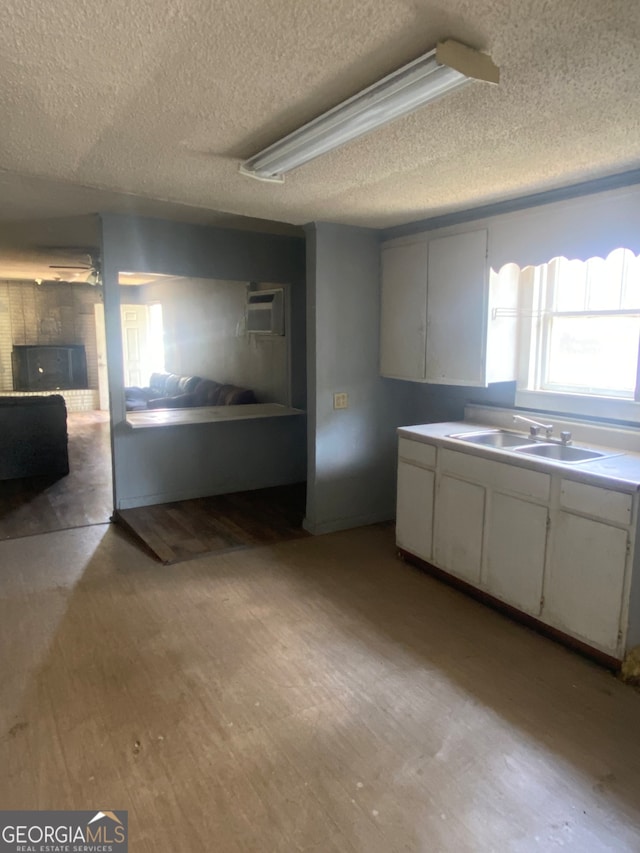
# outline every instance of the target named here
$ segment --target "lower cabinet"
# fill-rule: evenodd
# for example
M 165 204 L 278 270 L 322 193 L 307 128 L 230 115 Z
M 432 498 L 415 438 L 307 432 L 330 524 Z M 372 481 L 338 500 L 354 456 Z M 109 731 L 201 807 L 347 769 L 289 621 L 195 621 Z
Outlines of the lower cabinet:
M 543 620 L 574 636 L 613 654 L 618 649 L 628 547 L 628 534 L 626 530 L 564 511 L 559 511 L 551 538 L 549 568 L 545 584 Z
M 485 499 L 485 487 L 470 483 L 451 476 L 443 475 L 439 482 L 435 512 L 435 527 L 434 558 L 438 566 L 468 582 L 477 585 L 480 579 Z
M 433 507 L 435 472 L 404 461 L 400 461 L 398 468 L 398 477 L 396 538 L 398 546 L 429 562 L 432 558 Z
M 486 549 L 486 587 L 491 594 L 509 604 L 531 615 L 538 616 L 541 611 L 547 532 L 548 511 L 546 507 L 500 493 L 494 493 L 491 498 L 491 507 L 488 515 Z
M 629 574 L 636 535 L 637 496 L 566 478 L 562 473 L 535 471 L 474 455 L 403 439 L 401 445 L 398 478 L 397 543 L 401 548 L 552 627 L 611 656 L 622 659 L 626 647 L 628 628 Z

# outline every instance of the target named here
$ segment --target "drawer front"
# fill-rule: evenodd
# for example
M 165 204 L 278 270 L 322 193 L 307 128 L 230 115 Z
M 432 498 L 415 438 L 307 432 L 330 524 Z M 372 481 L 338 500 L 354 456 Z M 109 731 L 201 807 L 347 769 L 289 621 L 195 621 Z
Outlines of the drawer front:
M 615 524 L 627 526 L 631 524 L 633 500 L 632 495 L 624 493 L 563 479 L 561 483 L 561 491 L 560 502 L 562 507 L 571 510 L 600 518 Z
M 441 451 L 442 456 L 441 463 L 443 472 L 457 475 L 466 480 L 476 481 L 481 484 L 500 491 L 511 493 L 542 502 L 547 502 L 549 498 L 551 477 L 547 474 L 517 467 L 517 466 L 489 460 L 469 454 L 446 450 Z
M 434 468 L 436 463 L 436 448 L 435 446 L 403 438 L 399 438 L 399 458 L 405 461 L 413 462 L 425 467 Z

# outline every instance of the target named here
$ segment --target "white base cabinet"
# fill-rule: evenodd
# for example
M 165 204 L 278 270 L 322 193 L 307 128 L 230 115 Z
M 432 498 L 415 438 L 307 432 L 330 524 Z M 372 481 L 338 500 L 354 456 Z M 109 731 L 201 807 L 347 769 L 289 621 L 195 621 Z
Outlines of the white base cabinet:
M 557 515 L 552 537 L 548 576 L 545 588 L 543 615 L 545 620 L 562 630 L 613 655 L 617 652 L 621 638 L 620 633 L 625 573 L 629 547 L 628 530 L 561 510 Z
M 486 587 L 495 597 L 533 616 L 539 616 L 541 611 L 548 519 L 547 507 L 539 506 L 527 501 L 495 492 L 492 497 L 486 533 Z
M 435 559 L 438 566 L 447 566 L 448 571 L 469 583 L 476 584 L 480 583 L 481 558 L 484 518 L 485 490 L 482 486 L 464 481 L 448 475 L 441 475 L 438 486 L 435 519 Z
M 628 604 L 638 508 L 636 495 L 569 480 L 563 471 L 548 474 L 402 437 L 398 475 L 397 546 L 542 622 L 614 658 L 623 659 L 626 647 Z
M 433 503 L 435 476 L 434 472 L 405 461 L 400 461 L 398 469 L 398 502 L 404 509 L 401 517 L 397 518 L 396 537 L 398 546 L 427 561 L 432 560 Z

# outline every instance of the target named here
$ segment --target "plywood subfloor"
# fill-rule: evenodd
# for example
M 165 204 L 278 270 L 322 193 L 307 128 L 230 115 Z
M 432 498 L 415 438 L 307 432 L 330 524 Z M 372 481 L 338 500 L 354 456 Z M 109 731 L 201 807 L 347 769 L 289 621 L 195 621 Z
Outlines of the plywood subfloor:
M 306 483 L 291 485 L 117 511 L 114 518 L 144 543 L 161 562 L 171 564 L 207 553 L 224 551 L 308 536 L 302 528 L 305 507 Z
M 107 412 L 94 411 L 67 414 L 70 474 L 63 477 L 32 477 L 13 480 L 0 481 L 0 539 L 9 539 L 81 526 L 103 523 L 109 520 L 113 510 L 113 500 L 109 416 Z
M 128 809 L 132 852 L 219 851 L 223 853 L 437 853 L 638 851 L 640 844 L 640 695 L 594 664 L 512 622 L 396 559 L 392 530 L 378 527 L 302 539 L 195 559 L 176 568 L 159 565 L 110 524 L 0 543 L 0 804 L 8 809 Z

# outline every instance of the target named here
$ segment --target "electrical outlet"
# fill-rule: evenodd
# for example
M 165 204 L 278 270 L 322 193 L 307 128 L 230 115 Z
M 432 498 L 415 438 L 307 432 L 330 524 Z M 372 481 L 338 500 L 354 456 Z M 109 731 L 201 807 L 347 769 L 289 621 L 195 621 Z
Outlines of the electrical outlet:
M 348 394 L 344 392 L 340 392 L 338 393 L 334 393 L 333 398 L 333 409 L 348 409 Z

